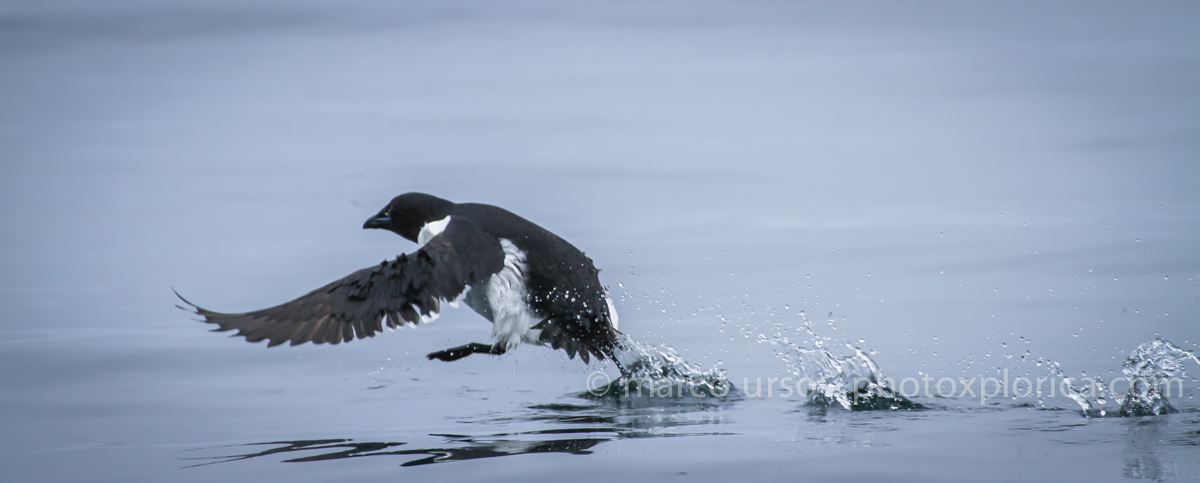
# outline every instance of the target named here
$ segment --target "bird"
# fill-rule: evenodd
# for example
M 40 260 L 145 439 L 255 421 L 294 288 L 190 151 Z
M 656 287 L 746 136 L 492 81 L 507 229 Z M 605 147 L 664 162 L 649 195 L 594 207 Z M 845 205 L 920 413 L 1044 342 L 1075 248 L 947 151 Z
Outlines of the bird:
M 362 228 L 387 230 L 417 244 L 417 250 L 360 270 L 281 305 L 245 313 L 219 313 L 199 307 L 175 292 L 188 307 L 178 306 L 202 317 L 204 322 L 215 325 L 214 332 L 238 331 L 232 335 L 253 343 L 267 341 L 269 347 L 285 344 L 336 344 L 373 336 L 387 327 L 414 326 L 437 319 L 444 304 L 456 307 L 460 301 L 492 323 L 491 343 L 474 342 L 427 354 L 429 360 L 453 361 L 475 354 L 502 355 L 524 343 L 564 350 L 571 360 L 577 355 L 587 364 L 591 357 L 616 361 L 619 337 L 617 312 L 592 260 L 563 238 L 503 208 L 482 203 L 456 203 L 428 194 L 414 192 L 397 195 L 375 215 L 366 220 Z

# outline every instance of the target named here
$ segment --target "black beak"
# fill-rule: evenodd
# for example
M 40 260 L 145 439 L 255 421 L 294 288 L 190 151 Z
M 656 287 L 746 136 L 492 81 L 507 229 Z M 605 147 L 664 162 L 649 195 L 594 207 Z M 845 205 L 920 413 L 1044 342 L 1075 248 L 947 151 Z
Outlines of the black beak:
M 384 216 L 376 216 L 367 220 L 363 225 L 363 229 L 384 229 L 388 227 L 391 221 L 390 217 Z

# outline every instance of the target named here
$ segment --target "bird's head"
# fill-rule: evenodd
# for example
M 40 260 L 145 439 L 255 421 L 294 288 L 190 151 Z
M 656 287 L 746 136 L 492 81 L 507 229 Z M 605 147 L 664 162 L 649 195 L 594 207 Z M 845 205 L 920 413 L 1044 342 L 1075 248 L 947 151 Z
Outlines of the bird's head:
M 394 232 L 407 239 L 416 242 L 422 227 L 429 222 L 439 220 L 448 216 L 454 204 L 449 201 L 427 194 L 413 192 L 400 195 L 396 197 L 377 214 L 366 221 L 363 226 L 364 229 L 384 229 Z

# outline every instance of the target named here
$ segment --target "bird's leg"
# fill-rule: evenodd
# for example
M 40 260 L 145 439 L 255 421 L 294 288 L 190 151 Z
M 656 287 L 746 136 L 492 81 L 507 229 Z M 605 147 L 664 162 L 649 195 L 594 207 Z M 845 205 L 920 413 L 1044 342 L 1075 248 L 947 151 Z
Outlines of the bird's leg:
M 603 353 L 616 365 L 623 379 L 628 379 L 633 375 L 621 362 L 617 355 L 617 347 L 611 347 L 606 349 L 602 349 Z
M 617 367 L 620 373 L 622 378 L 626 379 L 630 378 L 632 374 L 624 366 L 616 357 L 613 357 L 612 360 Z
M 427 358 L 431 360 L 436 359 L 448 362 L 460 359 L 475 353 L 480 353 L 496 355 L 500 355 L 506 352 L 505 348 L 499 344 L 493 345 L 478 343 L 471 343 L 444 350 L 434 352 L 427 355 Z

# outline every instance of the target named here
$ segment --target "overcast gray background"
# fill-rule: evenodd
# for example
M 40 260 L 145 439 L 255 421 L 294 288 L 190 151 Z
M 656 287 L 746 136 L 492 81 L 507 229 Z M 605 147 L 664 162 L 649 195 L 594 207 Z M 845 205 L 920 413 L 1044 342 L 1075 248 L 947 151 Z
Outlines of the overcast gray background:
M 210 333 L 175 307 L 170 287 L 214 310 L 250 310 L 283 302 L 348 273 L 414 247 L 389 233 L 358 228 L 394 195 L 411 190 L 503 206 L 567 238 L 594 259 L 618 302 L 623 330 L 642 341 L 669 344 L 704 366 L 721 363 L 735 380 L 783 375 L 788 368 L 755 338 L 797 325 L 802 310 L 828 335 L 870 348 L 888 376 L 975 376 L 1005 368 L 1044 376 L 1037 359 L 1057 360 L 1066 372 L 1111 375 L 1132 348 L 1158 335 L 1193 350 L 1200 335 L 1200 194 L 1200 33 L 1195 3 L 727 2 L 113 2 L 8 2 L 0 7 L 0 390 L 0 461 L 17 482 L 38 475 L 68 479 L 213 478 L 213 474 L 174 471 L 181 451 L 220 444 L 325 437 L 392 428 L 391 439 L 452 432 L 445 421 L 559 398 L 582 389 L 590 368 L 545 349 L 527 347 L 500 359 L 476 356 L 453 364 L 426 362 L 423 353 L 487 338 L 487 322 L 467 310 L 444 314 L 436 324 L 337 347 L 264 348 Z M 738 406 L 762 427 L 716 428 L 778 442 L 775 416 L 799 403 Z M 669 462 L 721 461 L 725 442 L 700 438 L 707 450 L 650 445 Z M 524 474 L 486 465 L 438 478 Z M 1005 472 L 1012 461 L 1002 450 L 988 463 Z M 1062 475 L 1048 462 L 1031 476 Z M 240 467 L 276 471 L 275 462 Z M 846 448 L 850 460 L 872 454 Z

